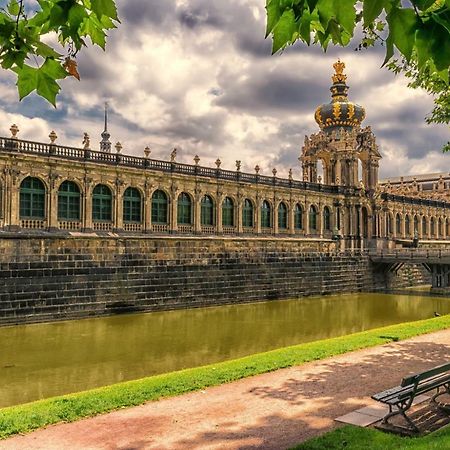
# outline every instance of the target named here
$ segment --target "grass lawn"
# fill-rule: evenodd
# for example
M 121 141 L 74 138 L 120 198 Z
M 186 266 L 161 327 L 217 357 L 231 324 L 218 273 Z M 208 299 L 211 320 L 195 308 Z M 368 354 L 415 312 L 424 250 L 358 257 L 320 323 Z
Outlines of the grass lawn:
M 64 421 L 68 422 L 121 408 L 133 406 L 164 397 L 173 396 L 204 388 L 229 382 L 251 376 L 326 358 L 355 350 L 379 345 L 443 329 L 450 328 L 450 315 L 408 323 L 400 324 L 339 337 L 292 346 L 211 365 L 184 370 L 117 384 L 77 393 L 38 401 L 31 403 L 0 409 L 0 439 L 14 434 L 27 432 L 48 425 Z
M 438 431 L 424 437 L 414 438 L 401 437 L 379 431 L 374 429 L 357 427 L 348 425 L 305 442 L 296 447 L 295 450 L 374 450 L 438 450 L 450 449 L 450 427 L 448 426 Z

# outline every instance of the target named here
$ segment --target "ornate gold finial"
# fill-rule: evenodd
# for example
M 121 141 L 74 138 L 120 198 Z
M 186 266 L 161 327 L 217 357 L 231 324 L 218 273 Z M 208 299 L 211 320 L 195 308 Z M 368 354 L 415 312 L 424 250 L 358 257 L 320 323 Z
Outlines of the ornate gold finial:
M 338 61 L 333 64 L 334 70 L 335 68 L 335 73 L 332 77 L 333 84 L 334 83 L 345 83 L 347 78 L 347 75 L 343 73 L 344 67 L 345 69 L 345 63 L 340 61 L 340 59 L 338 59 Z

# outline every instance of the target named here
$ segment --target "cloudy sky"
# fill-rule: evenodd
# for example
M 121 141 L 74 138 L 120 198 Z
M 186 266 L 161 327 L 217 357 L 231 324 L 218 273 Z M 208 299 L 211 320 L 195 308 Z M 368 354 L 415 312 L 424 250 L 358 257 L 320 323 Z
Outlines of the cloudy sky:
M 121 141 L 125 153 L 142 155 L 144 147 L 149 145 L 155 158 L 168 159 L 172 148 L 179 147 L 178 160 L 189 163 L 197 153 L 203 165 L 211 166 L 219 156 L 225 168 L 234 169 L 236 159 L 241 160 L 243 170 L 252 172 L 256 164 L 261 165 L 263 174 L 269 174 L 275 166 L 279 176 L 286 176 L 290 167 L 294 168 L 294 178 L 301 178 L 298 158 L 305 135 L 319 131 L 313 117 L 316 106 L 328 101 L 332 63 L 339 57 L 346 62 L 351 99 L 366 108 L 365 125 L 371 125 L 377 137 L 382 155 L 381 177 L 450 170 L 449 155 L 443 155 L 440 149 L 449 138 L 449 127 L 425 124 L 424 117 L 432 108 L 432 99 L 422 92 L 408 89 L 404 79 L 380 68 L 384 49 L 356 52 L 352 49 L 332 48 L 324 55 L 320 49 L 297 44 L 280 55 L 270 55 L 271 41 L 264 39 L 265 19 L 264 0 L 117 0 L 121 25 L 110 33 L 106 53 L 93 47 L 83 50 L 78 59 L 81 83 L 74 79 L 63 80 L 57 110 L 33 94 L 19 104 L 14 77 L 2 71 L 0 75 L 0 117 L 3 128 L 0 134 L 7 135 L 10 123 L 17 122 L 22 139 L 46 141 L 50 130 L 56 130 L 59 144 L 80 146 L 84 131 L 91 135 L 91 148 L 98 144 L 103 125 L 103 104 L 107 100 L 110 106 L 109 127 L 113 142 Z

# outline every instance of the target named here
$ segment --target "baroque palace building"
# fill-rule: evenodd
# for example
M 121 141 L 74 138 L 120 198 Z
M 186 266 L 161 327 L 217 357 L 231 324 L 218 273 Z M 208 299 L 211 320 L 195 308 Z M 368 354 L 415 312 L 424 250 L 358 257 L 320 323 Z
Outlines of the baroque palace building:
M 360 127 L 365 115 L 365 109 L 349 101 L 343 62 L 334 63 L 335 72 L 331 89 L 331 102 L 320 106 L 314 115 L 321 131 L 305 138 L 300 159 L 303 170 L 303 180 L 294 180 L 290 171 L 288 178 L 279 178 L 274 168 L 272 177 L 261 175 L 257 165 L 253 174 L 241 172 L 238 160 L 235 171 L 223 170 L 218 159 L 215 168 L 202 167 L 197 156 L 193 165 L 177 163 L 175 149 L 169 162 L 150 158 L 150 149 L 146 148 L 143 157 L 122 154 L 122 147 L 118 142 L 113 152 L 106 122 L 99 151 L 91 149 L 89 136 L 85 135 L 82 149 L 58 145 L 56 133 L 51 131 L 49 144 L 18 139 L 19 128 L 11 125 L 11 137 L 0 138 L 0 229 L 4 232 L 34 233 L 38 230 L 53 233 L 80 235 L 84 233 L 138 235 L 158 234 L 272 236 L 327 240 L 342 249 L 378 246 L 410 245 L 413 240 L 444 240 L 450 237 L 450 174 L 401 178 L 380 183 L 377 177 L 381 156 L 371 127 Z

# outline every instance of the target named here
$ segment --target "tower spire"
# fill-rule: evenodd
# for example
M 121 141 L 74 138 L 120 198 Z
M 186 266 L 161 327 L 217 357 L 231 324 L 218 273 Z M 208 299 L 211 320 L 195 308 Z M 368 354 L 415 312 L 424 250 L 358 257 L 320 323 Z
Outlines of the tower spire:
M 109 133 L 107 128 L 108 116 L 108 106 L 107 102 L 105 102 L 104 109 L 104 130 L 101 134 L 102 139 L 100 142 L 100 150 L 106 152 L 111 152 L 111 143 L 109 139 L 110 137 L 110 133 Z

